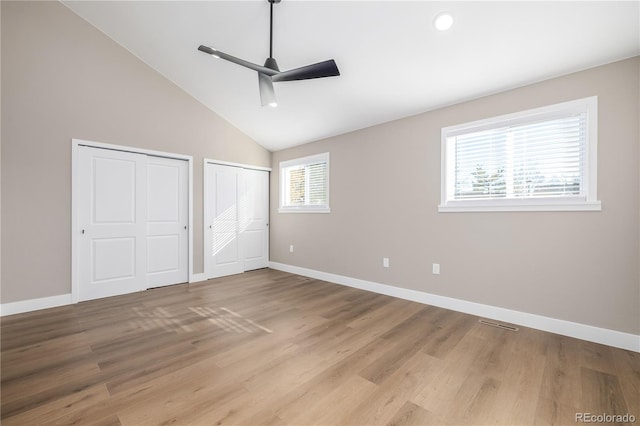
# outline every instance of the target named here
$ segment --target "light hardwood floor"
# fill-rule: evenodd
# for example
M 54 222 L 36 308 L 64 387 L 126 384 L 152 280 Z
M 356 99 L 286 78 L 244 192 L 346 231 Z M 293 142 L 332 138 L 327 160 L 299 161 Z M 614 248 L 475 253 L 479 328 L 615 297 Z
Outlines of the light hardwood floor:
M 1 416 L 3 425 L 61 424 L 141 424 L 352 425 L 575 424 L 575 413 L 622 415 L 630 412 L 640 422 L 640 354 L 525 328 L 513 332 L 480 324 L 477 317 L 267 269 L 191 285 L 180 285 L 42 311 L 5 317 L 1 321 Z

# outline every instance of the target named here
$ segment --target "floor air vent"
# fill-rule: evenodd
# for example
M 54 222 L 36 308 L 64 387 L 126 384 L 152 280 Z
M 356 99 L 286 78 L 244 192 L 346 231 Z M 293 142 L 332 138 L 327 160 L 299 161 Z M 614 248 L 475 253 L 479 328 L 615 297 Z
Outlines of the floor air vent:
M 480 319 L 479 322 L 485 325 L 487 325 L 511 331 L 517 331 L 520 329 L 511 325 L 503 324 L 496 322 L 488 320 L 482 319 Z

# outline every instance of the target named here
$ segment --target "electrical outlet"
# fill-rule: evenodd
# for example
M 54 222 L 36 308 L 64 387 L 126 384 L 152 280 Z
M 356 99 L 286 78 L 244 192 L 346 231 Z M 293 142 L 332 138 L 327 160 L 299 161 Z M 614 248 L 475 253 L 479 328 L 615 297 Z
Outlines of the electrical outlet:
M 432 274 L 437 275 L 441 274 L 440 273 L 440 264 L 436 263 L 433 263 L 432 266 Z
M 383 258 L 383 267 L 385 268 L 389 268 L 389 258 Z
M 293 253 L 294 251 L 294 246 L 292 245 L 290 245 L 289 249 L 290 253 Z

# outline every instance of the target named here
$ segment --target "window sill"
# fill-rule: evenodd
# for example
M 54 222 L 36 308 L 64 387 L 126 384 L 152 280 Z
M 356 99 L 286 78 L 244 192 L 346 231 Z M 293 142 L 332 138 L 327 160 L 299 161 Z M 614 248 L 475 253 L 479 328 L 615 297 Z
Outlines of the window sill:
M 525 202 L 483 203 L 452 203 L 442 204 L 438 206 L 438 212 L 444 213 L 449 212 L 504 212 L 527 211 L 602 211 L 601 201 L 597 201 L 579 202 L 533 202 L 529 201 Z
M 278 209 L 278 213 L 330 213 L 330 207 L 315 207 L 317 208 L 309 207 L 281 207 Z

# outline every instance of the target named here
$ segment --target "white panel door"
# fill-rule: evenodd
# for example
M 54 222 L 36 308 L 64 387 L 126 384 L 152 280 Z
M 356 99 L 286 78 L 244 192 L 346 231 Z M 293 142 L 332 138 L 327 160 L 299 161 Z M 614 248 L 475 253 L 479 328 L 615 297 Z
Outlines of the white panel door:
M 146 288 L 146 278 L 143 261 L 146 256 L 145 227 L 146 203 L 146 159 L 144 155 L 81 146 L 78 153 L 79 157 L 78 169 L 79 187 L 78 221 L 79 229 L 79 300 L 87 300 L 140 291 Z
M 205 168 L 206 187 L 205 192 L 205 259 L 207 270 L 207 278 L 212 278 L 236 274 L 244 272 L 244 261 L 239 236 L 239 201 L 242 197 L 242 168 L 213 164 L 207 164 Z
M 147 159 L 147 185 L 146 246 L 147 254 L 146 263 L 147 287 L 149 288 L 187 282 L 188 276 L 188 161 L 150 156 Z
M 240 211 L 241 221 L 241 241 L 243 250 L 245 271 L 268 267 L 269 255 L 269 171 L 244 169 L 244 183 L 245 187 L 240 205 L 244 208 Z

